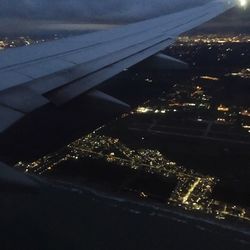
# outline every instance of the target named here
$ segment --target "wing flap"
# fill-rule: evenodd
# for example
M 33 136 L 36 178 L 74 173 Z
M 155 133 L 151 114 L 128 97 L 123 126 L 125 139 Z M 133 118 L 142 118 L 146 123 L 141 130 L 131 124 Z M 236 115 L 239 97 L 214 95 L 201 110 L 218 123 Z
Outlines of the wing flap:
M 14 71 L 20 74 L 25 75 L 33 79 L 37 79 L 46 75 L 50 75 L 56 72 L 65 70 L 74 66 L 75 66 L 75 64 L 67 61 L 56 58 L 48 61 L 40 61 L 30 65 L 26 65 L 17 69 Z M 1 77 L 1 73 L 0 75 Z
M 66 103 L 76 97 L 86 92 L 95 87 L 102 81 L 102 82 L 107 80 L 121 72 L 123 69 L 128 68 L 137 63 L 153 55 L 167 46 L 173 43 L 173 40 L 167 39 L 158 44 L 133 55 L 133 56 L 126 58 L 120 61 L 102 69 L 81 79 L 75 81 L 61 88 L 52 91 L 45 95 L 47 98 L 57 105 L 61 105 Z
M 24 114 L 18 111 L 16 111 L 10 108 L 0 105 L 0 118 L 1 116 L 0 125 L 0 132 L 2 132 L 8 128 L 13 124 L 23 117 L 24 115 Z
M 33 80 L 31 77 L 21 74 L 17 72 L 15 72 L 11 70 L 7 71 L 5 71 L 0 73 L 0 91 L 2 91 L 9 88 L 17 86 L 21 84 L 29 82 Z
M 39 80 L 39 83 L 35 82 L 30 85 L 30 87 L 40 94 L 44 94 L 48 92 L 73 82 L 79 80 L 96 73 L 96 72 L 109 67 L 116 63 L 118 63 L 122 60 L 130 57 L 133 58 L 133 55 L 145 50 L 158 43 L 165 41 L 172 41 L 168 44 L 166 46 L 174 42 L 174 39 L 169 39 L 168 35 L 163 35 L 152 40 L 136 44 L 130 47 L 114 53 L 110 54 L 87 63 L 85 63 L 73 68 L 55 75 L 54 75 L 53 79 L 53 83 L 51 83 L 51 78 L 47 83 L 47 79 Z M 145 56 L 141 56 L 141 60 L 145 59 Z M 121 68 L 121 72 L 122 70 L 125 68 Z
M 29 113 L 49 103 L 49 100 L 33 91 L 25 87 L 19 87 L 12 89 L 8 89 L 4 92 L 0 92 L 0 104 L 20 112 L 25 113 Z

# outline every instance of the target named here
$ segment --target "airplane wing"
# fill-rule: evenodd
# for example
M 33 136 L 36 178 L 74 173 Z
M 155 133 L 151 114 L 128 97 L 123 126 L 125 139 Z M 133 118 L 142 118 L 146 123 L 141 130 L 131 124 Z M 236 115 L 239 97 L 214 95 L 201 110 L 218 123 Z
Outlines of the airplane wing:
M 57 105 L 61 105 L 84 93 L 88 93 L 95 90 L 97 86 L 106 80 L 121 72 L 126 68 L 130 67 L 145 59 L 155 55 L 173 43 L 180 34 L 189 30 L 211 19 L 229 9 L 235 5 L 235 1 L 221 0 L 216 0 L 207 4 L 175 13 L 136 23 L 116 28 L 54 41 L 32 46 L 6 50 L 0 53 L 0 132 L 4 131 L 27 114 L 49 103 Z

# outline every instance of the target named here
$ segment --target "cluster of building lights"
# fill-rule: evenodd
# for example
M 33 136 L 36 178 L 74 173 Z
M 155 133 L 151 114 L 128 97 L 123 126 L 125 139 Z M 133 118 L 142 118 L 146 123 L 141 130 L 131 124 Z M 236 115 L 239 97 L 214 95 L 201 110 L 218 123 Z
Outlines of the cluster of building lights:
M 246 43 L 250 42 L 250 36 L 246 35 L 232 36 L 223 36 L 223 37 L 216 35 L 210 34 L 212 35 L 205 35 L 187 36 L 183 36 L 178 39 L 178 44 L 176 45 L 180 45 L 182 46 L 185 44 L 191 45 L 204 44 L 210 45 L 217 44 L 237 43 Z M 228 50 L 231 50 L 229 47 Z
M 32 44 L 36 44 L 47 41 L 45 40 L 47 39 L 33 39 L 29 37 L 18 37 L 14 39 L 12 39 L 7 37 L 0 39 L 0 50 L 2 50 L 8 48 L 13 48 L 23 46 L 28 46 Z
M 228 112 L 229 111 L 229 107 L 225 106 L 221 104 L 221 106 L 220 104 L 217 108 L 218 111 L 223 112 Z
M 197 85 L 190 89 L 186 89 L 186 87 L 181 85 L 174 85 L 173 88 L 173 92 L 169 92 L 171 93 L 164 97 L 164 101 L 161 101 L 161 98 L 159 98 L 160 104 L 155 104 L 148 102 L 146 102 L 144 106 L 139 106 L 135 111 L 135 113 L 142 114 L 161 114 L 174 113 L 180 111 L 178 110 L 182 110 L 205 109 L 209 109 L 210 105 L 209 101 L 211 97 L 205 94 L 204 90 L 201 86 Z M 184 96 L 188 91 L 190 96 L 189 99 L 184 101 L 180 96 L 182 92 L 182 87 L 184 92 Z
M 247 69 L 242 69 L 241 71 L 237 72 L 228 73 L 224 76 L 230 76 L 239 77 L 245 79 L 250 79 L 250 68 L 245 68 Z
M 214 81 L 219 81 L 220 79 L 218 77 L 208 76 L 200 76 L 200 79 Z
M 203 175 L 178 165 L 174 162 L 169 160 L 156 150 L 142 149 L 137 150 L 131 149 L 125 145 L 117 138 L 113 138 L 97 134 L 101 131 L 94 131 L 94 132 L 73 142 L 61 151 L 51 155 L 46 156 L 32 163 L 26 163 L 20 162 L 15 166 L 26 171 L 42 174 L 52 170 L 57 167 L 59 167 L 62 162 L 70 160 L 77 160 L 85 158 L 102 159 L 114 164 L 137 170 L 142 170 L 152 174 L 157 174 L 167 178 L 172 177 L 176 177 L 178 182 L 169 199 L 168 204 L 175 206 L 181 207 L 186 210 L 196 210 L 210 214 L 217 218 L 222 219 L 233 217 L 244 220 L 250 220 L 250 211 L 244 208 L 237 206 L 228 204 L 215 200 L 209 198 L 218 180 L 213 177 Z M 145 198 L 149 197 L 147 192 L 141 192 L 139 196 Z
M 238 113 L 243 116 L 250 117 L 250 111 L 247 109 L 243 110 Z
M 169 93 L 165 93 L 156 100 L 148 101 L 143 105 L 139 106 L 132 114 L 151 115 L 153 114 L 161 116 L 165 116 L 169 119 L 173 118 L 172 114 L 176 113 L 178 118 L 179 112 L 186 112 L 194 114 L 195 118 L 189 118 L 202 123 L 207 124 L 211 127 L 213 127 L 208 124 L 218 124 L 232 126 L 237 127 L 239 132 L 238 133 L 245 131 L 250 133 L 250 111 L 246 108 L 238 107 L 234 105 L 232 106 L 221 104 L 217 105 L 211 104 L 212 96 L 209 96 L 207 91 L 203 85 L 193 85 L 190 89 L 190 86 L 183 85 L 179 85 L 175 84 L 172 89 L 169 90 Z M 196 79 L 202 79 L 212 81 L 218 81 L 220 78 L 209 76 L 202 76 Z M 241 127 L 238 125 L 241 124 Z

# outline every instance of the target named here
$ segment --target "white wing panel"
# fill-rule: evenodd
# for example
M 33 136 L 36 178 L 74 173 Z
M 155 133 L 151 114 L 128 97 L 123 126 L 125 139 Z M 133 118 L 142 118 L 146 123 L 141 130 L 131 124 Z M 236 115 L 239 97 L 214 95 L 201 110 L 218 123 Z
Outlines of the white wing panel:
M 28 113 L 48 103 L 48 99 L 58 105 L 62 104 L 81 94 L 94 88 L 101 83 L 119 73 L 125 68 L 127 68 L 159 52 L 172 43 L 178 35 L 191 29 L 209 20 L 227 10 L 235 5 L 236 1 L 232 0 L 216 0 L 204 5 L 169 15 L 163 16 L 117 28 L 51 42 L 38 45 L 8 50 L 0 52 L 0 105 L 2 104 L 0 112 L 0 120 L 7 119 L 0 128 L 0 132 L 9 126 L 23 115 L 23 113 Z M 9 121 L 6 117 L 9 112 L 10 116 Z
M 23 66 L 17 69 L 14 71 L 20 74 L 28 76 L 33 79 L 35 79 L 43 77 L 47 75 L 50 75 L 56 72 L 64 70 L 72 67 L 76 65 L 75 64 L 70 62 L 58 59 L 52 59 L 48 61 L 44 61 L 44 60 L 28 65 Z

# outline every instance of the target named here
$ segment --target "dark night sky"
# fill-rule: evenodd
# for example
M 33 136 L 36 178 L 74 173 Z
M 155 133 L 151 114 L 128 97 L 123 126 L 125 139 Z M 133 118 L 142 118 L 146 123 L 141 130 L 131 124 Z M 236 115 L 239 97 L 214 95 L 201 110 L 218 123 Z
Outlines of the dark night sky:
M 55 30 L 63 31 L 64 29 L 69 30 L 81 30 L 90 29 L 92 30 L 105 28 L 107 24 L 110 25 L 130 22 L 164 14 L 169 12 L 204 3 L 211 1 L 211 0 L 127 0 L 90 0 L 22 0 L 0 0 L 0 34 L 31 33 L 39 30 L 43 32 Z M 243 33 L 250 33 L 249 27 L 250 21 L 250 10 L 243 10 L 239 8 L 210 23 L 198 32 L 221 33 L 239 31 Z
M 70 0 L 15 0 L 1 0 L 0 7 L 0 17 L 14 17 L 22 19 L 41 19 L 71 21 L 87 21 L 92 20 L 107 21 L 111 22 L 115 20 L 121 20 L 126 21 L 130 19 L 140 19 L 146 17 L 164 14 L 174 9 L 181 9 L 199 4 L 203 4 L 212 0 L 136 0 Z

